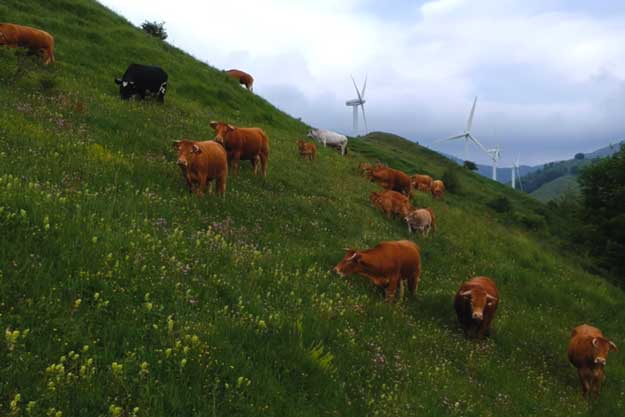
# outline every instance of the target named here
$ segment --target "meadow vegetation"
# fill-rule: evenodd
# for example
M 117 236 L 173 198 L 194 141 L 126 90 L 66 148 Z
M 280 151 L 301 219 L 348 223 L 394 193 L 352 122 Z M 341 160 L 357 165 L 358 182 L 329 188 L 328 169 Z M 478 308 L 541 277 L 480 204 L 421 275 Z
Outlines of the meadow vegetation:
M 43 28 L 56 36 L 56 65 L 45 67 L 19 51 L 0 49 L 0 325 L 0 416 L 361 416 L 622 416 L 625 409 L 625 367 L 622 353 L 610 355 L 602 398 L 590 403 L 582 399 L 576 373 L 565 357 L 571 328 L 585 321 L 599 327 L 618 345 L 625 345 L 625 298 L 622 290 L 583 269 L 579 254 L 561 249 L 559 213 L 525 195 L 460 168 L 442 156 L 396 136 L 376 133 L 352 141 L 347 158 L 319 145 L 316 161 L 301 161 L 296 144 L 309 127 L 242 88 L 222 72 L 149 35 L 91 0 L 6 0 L 0 3 L 0 20 Z M 411 173 L 426 173 L 438 178 L 452 171 L 458 186 L 440 202 L 418 192 L 412 203 L 436 210 L 439 230 L 431 239 L 412 236 L 422 248 L 423 277 L 416 296 L 391 305 L 364 277 L 340 278 L 331 272 L 346 247 L 367 248 L 381 241 L 409 238 L 404 223 L 390 222 L 369 204 L 369 193 L 377 188 L 358 173 L 357 162 L 378 160 Z M 172 139 L 212 139 L 211 119 L 264 128 L 271 140 L 268 177 L 252 177 L 250 164 L 242 164 L 240 176 L 229 178 L 226 198 L 190 196 L 176 165 Z M 451 305 L 459 284 L 474 275 L 488 275 L 496 281 L 502 295 L 491 338 L 480 343 L 464 340 Z M 133 62 L 162 66 L 170 76 L 165 104 L 120 100 L 114 81 Z M 507 198 L 509 209 L 500 212 L 487 204 L 498 198 Z

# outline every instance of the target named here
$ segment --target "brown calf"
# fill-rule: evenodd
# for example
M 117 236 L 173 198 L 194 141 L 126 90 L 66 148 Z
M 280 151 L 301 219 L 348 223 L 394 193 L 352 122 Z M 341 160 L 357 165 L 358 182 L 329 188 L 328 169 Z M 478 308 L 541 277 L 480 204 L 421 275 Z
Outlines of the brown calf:
M 235 79 L 242 85 L 244 85 L 249 91 L 253 91 L 253 85 L 254 81 L 253 77 L 249 74 L 240 70 L 234 69 L 226 71 L 226 74 Z
M 490 326 L 496 312 L 499 301 L 499 294 L 494 281 L 486 277 L 475 277 L 463 283 L 460 287 L 456 294 L 454 304 L 458 319 L 462 327 L 467 338 L 476 338 L 480 339 L 490 335 Z
M 28 49 L 30 53 L 42 55 L 43 63 L 47 65 L 55 62 L 54 53 L 54 48 L 55 42 L 53 36 L 44 31 L 30 27 L 7 23 L 0 23 L 0 44 L 12 48 L 22 47 Z
M 383 211 L 387 216 L 390 219 L 393 214 L 403 217 L 407 216 L 412 207 L 407 197 L 400 193 L 390 190 L 386 190 L 379 192 L 372 192 L 370 196 L 370 200 L 373 206 Z
M 221 122 L 211 122 L 210 125 L 214 128 L 216 134 L 215 141 L 221 143 L 225 148 L 227 153 L 228 159 L 234 174 L 238 174 L 240 160 L 250 160 L 253 167 L 254 176 L 258 170 L 258 163 L 261 163 L 263 175 L 267 176 L 267 169 L 269 150 L 269 141 L 267 136 L 263 130 L 259 128 L 240 128 Z
M 606 364 L 608 354 L 610 351 L 619 352 L 615 343 L 605 337 L 599 328 L 584 324 L 574 328 L 571 334 L 571 339 L 568 348 L 568 356 L 571 363 L 577 368 L 582 388 L 582 393 L 585 397 L 591 395 L 598 397 L 602 383 L 605 379 L 605 375 L 604 368 Z
M 376 286 L 385 288 L 385 299 L 389 302 L 394 300 L 396 291 L 401 281 L 406 280 L 412 294 L 415 294 L 419 283 L 421 270 L 420 249 L 415 243 L 406 240 L 381 242 L 376 246 L 367 250 L 359 251 L 352 249 L 347 249 L 344 257 L 334 268 L 335 272 L 342 276 L 357 274 L 367 277 Z
M 442 180 L 434 180 L 432 183 L 431 192 L 433 197 L 438 199 L 442 199 L 444 195 L 445 190 L 445 186 Z
M 387 190 L 391 190 L 399 192 L 411 198 L 412 190 L 412 185 L 410 177 L 402 171 L 386 167 L 377 164 L 370 173 L 369 178 Z
M 178 152 L 177 164 L 181 169 L 182 174 L 186 181 L 190 192 L 193 192 L 193 185 L 197 184 L 196 194 L 202 195 L 206 187 L 211 193 L 211 180 L 216 179 L 216 190 L 221 196 L 225 195 L 228 170 L 226 153 L 223 146 L 213 141 L 192 141 L 184 140 L 173 141 L 173 146 Z
M 312 143 L 307 143 L 303 140 L 299 140 L 297 143 L 300 156 L 305 159 L 308 159 L 312 161 L 316 156 L 316 144 Z

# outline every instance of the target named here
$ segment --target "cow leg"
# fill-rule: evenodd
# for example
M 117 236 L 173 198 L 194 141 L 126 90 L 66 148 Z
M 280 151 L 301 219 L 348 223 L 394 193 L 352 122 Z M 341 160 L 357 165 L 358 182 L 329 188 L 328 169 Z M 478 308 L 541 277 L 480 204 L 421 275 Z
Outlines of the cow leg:
M 582 393 L 583 397 L 587 397 L 590 387 L 590 385 L 587 379 L 587 372 L 585 372 L 583 368 L 579 368 L 578 371 L 578 375 L 580 380 L 582 391 Z
M 388 285 L 385 290 L 385 301 L 389 302 L 390 303 L 394 301 L 397 288 L 400 280 L 400 276 L 394 276 L 390 278 Z
M 399 283 L 399 301 L 402 302 L 403 302 L 405 293 L 405 284 L 404 280 L 400 280 Z
M 265 177 L 267 176 L 268 160 L 268 155 L 266 154 L 261 154 L 261 162 L 263 174 L 264 178 Z
M 227 179 L 226 176 L 222 176 L 217 179 L 216 184 L 216 190 L 221 196 L 225 196 L 226 186 Z
M 207 176 L 205 175 L 200 175 L 199 179 L 198 192 L 197 194 L 200 196 L 203 196 L 204 192 L 204 191 L 206 188 L 207 180 Z

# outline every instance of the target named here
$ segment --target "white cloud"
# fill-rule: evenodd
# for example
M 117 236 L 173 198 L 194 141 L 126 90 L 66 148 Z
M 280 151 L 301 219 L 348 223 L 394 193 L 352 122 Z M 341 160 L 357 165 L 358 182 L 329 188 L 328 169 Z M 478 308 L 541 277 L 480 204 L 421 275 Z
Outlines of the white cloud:
M 136 24 L 146 19 L 166 21 L 171 42 L 219 68 L 241 68 L 255 75 L 255 91 L 269 99 L 279 107 L 315 125 L 347 132 L 351 131 L 351 111 L 343 102 L 356 96 L 348 76 L 353 73 L 359 84 L 368 73 L 367 108 L 370 128 L 395 132 L 426 143 L 462 131 L 473 95 L 480 96 L 475 124 L 476 135 L 493 146 L 498 141 L 504 147 L 504 161 L 511 162 L 515 154 L 529 147 L 544 147 L 545 152 L 561 153 L 564 158 L 576 150 L 571 146 L 600 147 L 621 133 L 623 111 L 615 110 L 610 103 L 624 103 L 625 67 L 625 30 L 621 16 L 581 14 L 579 10 L 567 9 L 565 1 L 461 0 L 427 1 L 416 7 L 409 0 L 403 5 L 393 3 L 391 13 L 376 13 L 370 0 L 351 0 L 338 2 L 331 0 L 240 0 L 236 2 L 212 2 L 148 0 L 101 0 Z M 440 150 L 459 153 L 462 146 L 439 145 Z

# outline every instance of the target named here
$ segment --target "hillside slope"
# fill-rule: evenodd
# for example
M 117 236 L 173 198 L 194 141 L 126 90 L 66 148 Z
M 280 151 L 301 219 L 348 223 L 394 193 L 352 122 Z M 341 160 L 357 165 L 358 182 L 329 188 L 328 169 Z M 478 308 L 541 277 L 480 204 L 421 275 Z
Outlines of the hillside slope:
M 558 220 L 537 201 L 477 175 L 457 170 L 460 189 L 438 202 L 423 194 L 415 195 L 414 204 L 434 207 L 439 219 L 438 233 L 430 240 L 412 236 L 422 248 L 423 274 L 418 294 L 394 305 L 384 304 L 382 294 L 361 277 L 340 278 L 331 272 L 346 246 L 365 248 L 383 240 L 409 238 L 403 224 L 388 221 L 369 205 L 369 192 L 377 188 L 359 176 L 356 166 L 360 160 L 382 160 L 398 168 L 440 176 L 454 165 L 443 157 L 395 136 L 378 134 L 353 142 L 348 158 L 324 148 L 312 164 L 298 159 L 295 144 L 308 128 L 237 85 L 224 74 L 139 31 L 95 2 L 84 0 L 6 0 L 0 4 L 1 20 L 45 28 L 57 37 L 56 64 L 46 68 L 12 50 L 0 49 L 0 328 L 7 330 L 0 348 L 0 415 L 115 416 L 531 416 L 622 415 L 625 409 L 625 366 L 618 353 L 609 358 L 607 383 L 600 399 L 589 406 L 581 397 L 576 374 L 567 361 L 565 352 L 571 327 L 585 321 L 597 325 L 619 345 L 624 345 L 625 299 L 621 290 L 582 270 L 577 259 L 558 250 L 548 228 Z M 252 177 L 250 166 L 243 163 L 240 176 L 229 178 L 226 199 L 188 195 L 177 167 L 171 141 L 180 138 L 211 139 L 210 119 L 263 127 L 271 139 L 268 177 Z M 484 342 L 468 342 L 461 336 L 450 302 L 460 282 L 476 273 L 494 277 L 501 289 L 501 302 L 492 337 Z M 120 101 L 113 80 L 132 62 L 161 65 L 169 72 L 170 87 L 164 104 Z M 499 214 L 486 205 L 502 195 L 509 199 L 513 210 Z
M 577 194 L 581 191 L 577 180 L 577 176 L 570 175 L 566 175 L 544 184 L 537 189 L 533 191 L 530 195 L 543 202 L 547 202 L 555 199 L 561 196 L 565 193 L 573 193 Z

